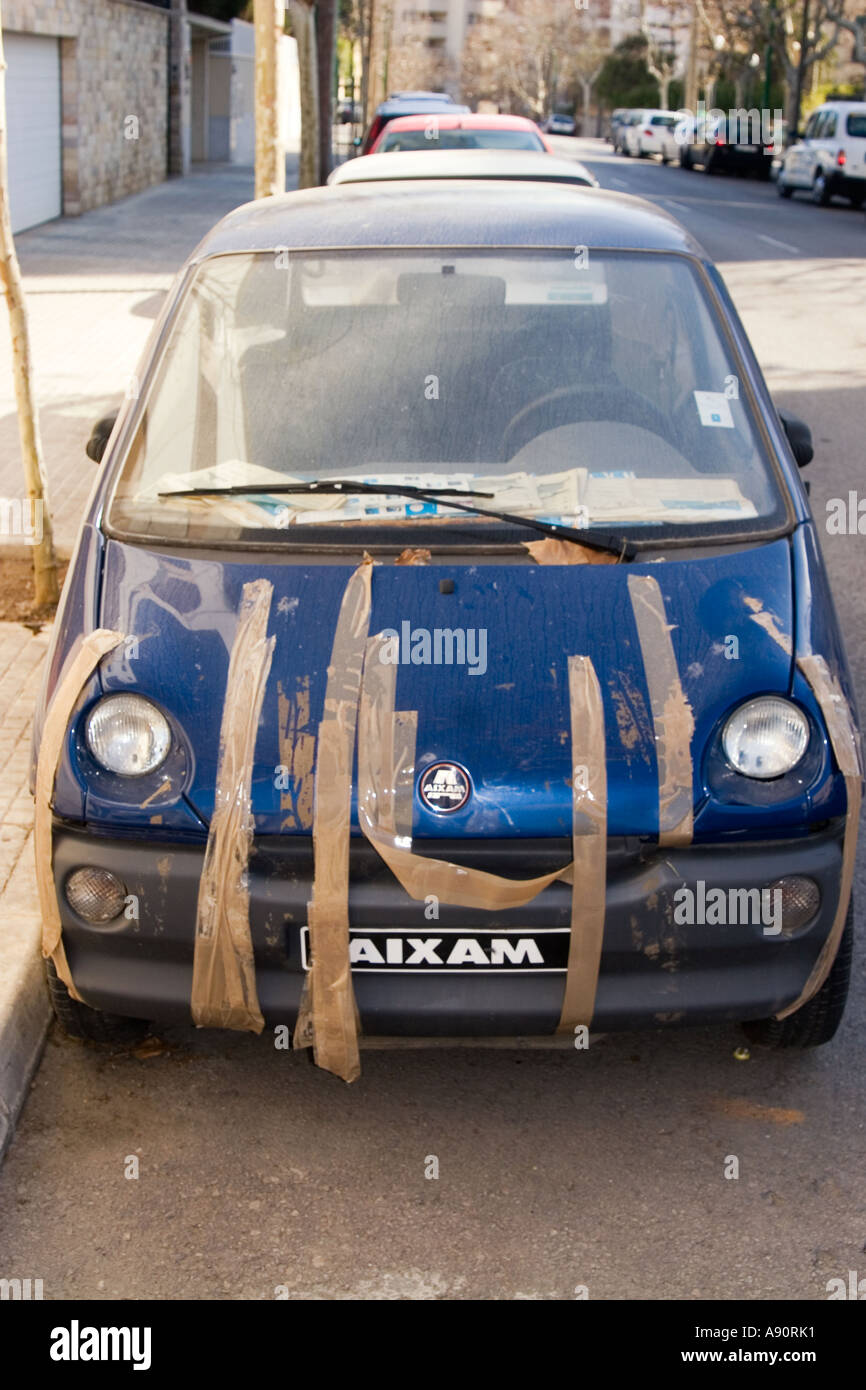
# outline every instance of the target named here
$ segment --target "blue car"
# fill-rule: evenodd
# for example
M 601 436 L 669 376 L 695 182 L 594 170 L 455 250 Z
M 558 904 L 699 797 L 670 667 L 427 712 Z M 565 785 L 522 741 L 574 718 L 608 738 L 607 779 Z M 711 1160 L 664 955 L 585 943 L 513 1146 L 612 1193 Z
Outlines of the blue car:
M 560 186 L 420 179 L 409 184 L 336 185 L 241 206 L 208 234 L 175 282 L 136 382 L 117 419 L 100 422 L 88 451 L 102 463 L 64 591 L 35 728 L 37 849 L 49 983 L 61 1024 L 85 1038 L 130 1037 L 153 1021 L 271 1031 L 347 1081 L 359 1074 L 359 1036 L 572 1037 L 579 1048 L 593 1031 L 740 1021 L 755 1042 L 800 1047 L 828 1042 L 843 1016 L 852 949 L 851 888 L 861 787 L 859 740 L 846 659 L 799 467 L 813 454 L 807 426 L 776 411 L 721 277 L 701 249 L 670 216 L 631 196 Z

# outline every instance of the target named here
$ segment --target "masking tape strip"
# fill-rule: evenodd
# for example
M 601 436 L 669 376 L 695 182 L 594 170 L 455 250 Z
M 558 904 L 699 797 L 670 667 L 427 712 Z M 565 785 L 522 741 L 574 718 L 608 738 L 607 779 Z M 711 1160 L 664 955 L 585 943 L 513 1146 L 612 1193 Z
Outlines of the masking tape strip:
M 195 1025 L 261 1032 L 264 1024 L 258 1001 L 249 915 L 248 863 L 254 828 L 251 801 L 252 766 L 260 716 L 276 638 L 266 636 L 273 589 L 271 582 L 261 579 L 244 585 L 229 665 L 220 731 L 220 745 L 214 804 L 199 887 L 190 1006 Z
M 367 641 L 358 730 L 358 814 L 362 831 L 408 894 L 418 901 L 434 895 L 444 904 L 484 910 L 506 909 L 525 905 L 551 883 L 570 874 L 571 866 L 531 880 L 514 881 L 483 871 L 417 855 L 401 841 L 401 837 L 382 822 L 393 817 L 391 793 L 395 783 L 395 719 L 396 665 L 379 659 L 388 639 L 379 634 Z
M 413 799 L 417 728 L 417 711 L 400 711 L 395 713 L 393 729 L 394 804 L 393 827 L 396 836 L 411 842 L 413 823 Z
M 691 742 L 694 731 L 693 713 L 683 691 L 661 592 L 655 577 L 628 575 L 628 587 L 639 639 L 653 716 L 659 784 L 659 845 L 685 845 L 691 842 L 693 835 L 693 790 Z
M 124 640 L 124 634 L 106 629 L 97 629 L 84 638 L 80 648 L 57 686 L 46 716 L 38 756 L 35 795 L 34 840 L 37 882 L 42 919 L 42 954 L 52 959 L 59 978 L 64 982 L 73 998 L 81 1000 L 73 984 L 62 938 L 62 929 L 52 868 L 52 807 L 55 779 L 71 716 L 83 690 L 101 659 Z
M 359 1024 L 350 968 L 348 894 L 353 759 L 364 653 L 370 621 L 372 561 L 367 555 L 351 577 L 343 595 L 329 665 L 323 719 L 319 725 L 313 829 L 314 880 L 307 916 L 312 965 L 305 981 L 294 1037 L 294 1047 L 313 1046 L 315 1063 L 350 1083 L 361 1074 L 358 1041 Z
M 836 678 L 831 675 L 825 659 L 817 654 L 798 657 L 797 663 L 815 694 L 825 721 L 836 760 L 845 780 L 847 795 L 846 825 L 844 834 L 839 899 L 833 924 L 811 973 L 799 997 L 775 1016 L 781 1019 L 796 1011 L 811 999 L 823 985 L 833 965 L 843 933 L 852 889 L 862 795 L 862 764 L 858 734 L 848 704 Z
M 590 1026 L 594 1009 L 604 930 L 606 906 L 607 804 L 606 751 L 603 704 L 599 682 L 590 657 L 570 656 L 568 663 L 572 760 L 574 870 L 572 892 L 571 929 L 566 980 L 558 1033 L 572 1032 L 577 1024 Z

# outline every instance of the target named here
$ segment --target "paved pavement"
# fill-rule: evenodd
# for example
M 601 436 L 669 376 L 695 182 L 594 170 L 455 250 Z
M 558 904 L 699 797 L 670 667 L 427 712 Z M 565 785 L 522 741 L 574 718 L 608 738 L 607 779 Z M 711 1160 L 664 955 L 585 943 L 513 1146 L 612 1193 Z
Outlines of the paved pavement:
M 305 1055 L 276 1051 L 272 1039 L 173 1029 L 150 1055 L 92 1050 L 53 1034 L 0 1182 L 0 1274 L 44 1279 L 45 1298 L 271 1298 L 282 1288 L 293 1298 L 569 1298 L 583 1284 L 592 1298 L 824 1299 L 828 1279 L 866 1272 L 866 1199 L 862 1161 L 865 1121 L 861 1040 L 866 1026 L 866 954 L 860 947 L 847 1019 L 835 1043 L 813 1054 L 736 1056 L 737 1028 L 607 1036 L 584 1053 L 440 1050 L 365 1053 L 362 1079 L 350 1089 L 311 1068 Z M 562 141 L 559 148 L 589 162 L 603 184 L 649 195 L 692 229 L 720 262 L 776 395 L 812 423 L 819 453 L 809 472 L 815 516 L 823 517 L 828 498 L 862 486 L 866 358 L 863 215 L 777 201 L 774 188 L 617 159 L 592 142 Z M 860 698 L 866 709 L 866 553 L 862 537 L 823 537 Z M 139 1161 L 139 1178 L 126 1177 L 133 1154 Z M 856 888 L 866 902 L 862 870 Z
M 253 198 L 253 170 L 233 165 L 203 166 L 186 178 L 172 180 L 79 218 L 60 219 L 19 235 L 16 240 L 28 300 L 38 408 L 58 554 L 70 555 L 80 518 L 93 482 L 95 466 L 84 452 L 92 424 L 120 400 L 134 372 L 166 292 L 177 270 L 211 226 L 234 207 Z M 22 476 L 10 361 L 9 334 L 0 314 L 0 498 L 21 497 Z M 286 186 L 295 185 L 297 158 L 289 157 Z M 16 538 L 0 535 L 0 545 L 12 548 Z

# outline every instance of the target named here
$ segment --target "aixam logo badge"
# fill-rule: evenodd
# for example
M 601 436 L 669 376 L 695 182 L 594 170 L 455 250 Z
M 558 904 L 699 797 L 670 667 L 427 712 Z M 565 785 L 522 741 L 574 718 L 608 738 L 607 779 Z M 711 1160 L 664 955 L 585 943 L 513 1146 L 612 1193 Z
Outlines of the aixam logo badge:
M 448 813 L 461 809 L 466 803 L 470 795 L 471 787 L 468 773 L 459 765 L 449 762 L 439 762 L 433 764 L 424 771 L 419 781 L 419 792 L 421 799 L 428 808 L 438 813 Z

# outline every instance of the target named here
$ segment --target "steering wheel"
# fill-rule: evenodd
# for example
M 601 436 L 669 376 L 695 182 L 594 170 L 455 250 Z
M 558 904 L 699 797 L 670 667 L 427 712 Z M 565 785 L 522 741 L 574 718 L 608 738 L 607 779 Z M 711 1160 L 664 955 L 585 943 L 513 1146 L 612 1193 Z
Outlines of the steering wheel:
M 672 444 L 666 422 L 661 412 L 635 391 L 618 383 L 610 388 L 603 388 L 593 383 L 575 383 L 554 390 L 523 407 L 512 418 L 504 429 L 501 442 L 501 457 L 508 460 L 526 443 L 536 436 L 538 431 L 533 422 L 535 417 L 553 407 L 554 423 L 545 423 L 545 431 L 579 420 L 603 420 L 611 418 L 611 392 L 615 391 L 617 422 L 645 428 Z

